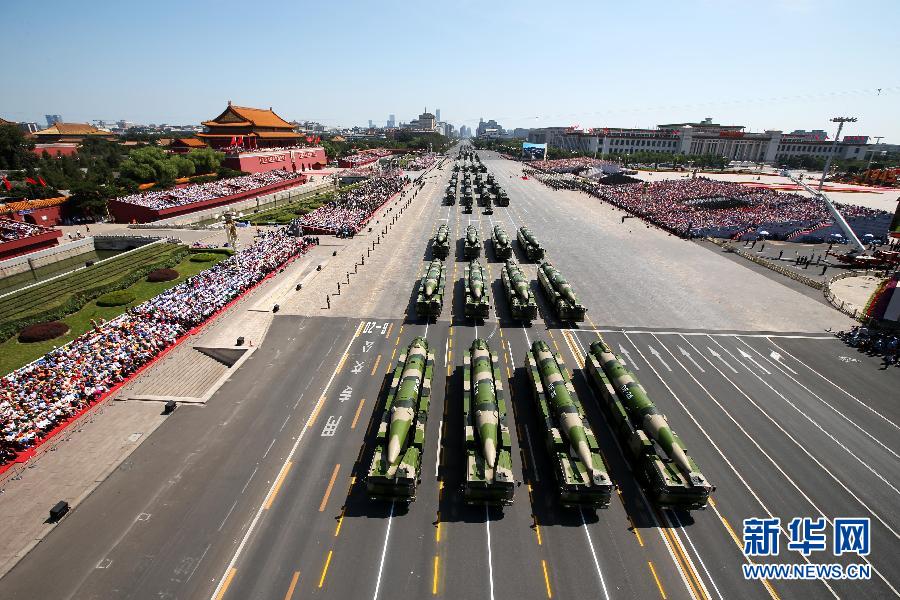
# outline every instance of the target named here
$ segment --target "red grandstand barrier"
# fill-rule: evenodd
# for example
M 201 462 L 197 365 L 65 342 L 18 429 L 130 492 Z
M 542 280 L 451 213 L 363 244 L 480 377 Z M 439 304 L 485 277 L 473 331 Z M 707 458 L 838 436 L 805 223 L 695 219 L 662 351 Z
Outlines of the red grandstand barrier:
M 191 329 L 175 340 L 173 344 L 165 348 L 158 354 L 127 377 L 104 393 L 91 403 L 58 425 L 37 441 L 33 447 L 18 453 L 14 459 L 0 466 L 0 484 L 6 479 L 7 472 L 15 465 L 22 465 L 38 455 L 42 454 L 47 447 L 48 442 L 103 404 L 124 386 L 131 382 L 190 337 L 198 333 L 260 285 L 280 272 L 294 261 L 305 254 L 305 252 L 291 257 L 272 271 L 258 282 L 245 290 L 220 309 L 211 315 L 208 319 Z

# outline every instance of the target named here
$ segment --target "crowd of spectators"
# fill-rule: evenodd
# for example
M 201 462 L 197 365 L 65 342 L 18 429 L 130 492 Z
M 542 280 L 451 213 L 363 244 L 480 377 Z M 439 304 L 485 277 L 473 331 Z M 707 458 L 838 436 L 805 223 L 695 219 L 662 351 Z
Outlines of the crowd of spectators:
M 594 168 L 613 167 L 619 167 L 618 163 L 587 157 L 577 157 L 573 158 L 536 161 L 531 161 L 526 164 L 534 169 L 546 172 L 559 173 L 574 173 Z
M 572 190 L 596 196 L 671 233 L 684 237 L 702 236 L 723 237 L 736 237 L 753 230 L 778 230 L 772 236 L 784 239 L 792 233 L 819 228 L 831 224 L 831 216 L 824 202 L 817 198 L 744 185 L 736 182 L 719 181 L 700 177 L 695 178 L 632 183 L 620 185 L 606 185 L 567 173 L 533 171 L 529 174 L 555 190 Z M 880 217 L 887 215 L 884 211 L 851 205 L 840 205 L 839 209 L 845 218 Z
M 156 191 L 150 191 L 117 198 L 118 201 L 141 206 L 156 210 L 186 205 L 253 190 L 277 183 L 302 178 L 303 174 L 279 170 L 265 172 L 224 179 L 207 183 L 189 185 L 185 187 Z
M 437 160 L 438 154 L 429 152 L 417 156 L 409 162 L 406 168 L 410 171 L 420 171 L 429 168 Z
M 4 218 L 0 218 L 0 243 L 17 240 L 47 232 L 51 229 L 37 225 Z
M 381 158 L 393 155 L 392 150 L 382 149 L 371 149 L 341 158 L 340 165 L 347 168 L 356 168 L 370 164 Z
M 58 425 L 98 400 L 108 391 L 151 360 L 192 328 L 197 326 L 295 255 L 305 252 L 313 241 L 296 237 L 297 227 L 284 227 L 259 234 L 255 244 L 110 321 L 95 324 L 94 328 L 71 342 L 53 350 L 40 359 L 7 375 L 0 380 L 0 464 L 13 458 L 16 454 L 33 446 Z
M 352 235 L 358 232 L 375 211 L 392 196 L 400 191 L 409 180 L 401 175 L 400 170 L 374 176 L 355 187 L 340 194 L 338 198 L 297 219 L 300 226 L 325 232 L 346 235 Z

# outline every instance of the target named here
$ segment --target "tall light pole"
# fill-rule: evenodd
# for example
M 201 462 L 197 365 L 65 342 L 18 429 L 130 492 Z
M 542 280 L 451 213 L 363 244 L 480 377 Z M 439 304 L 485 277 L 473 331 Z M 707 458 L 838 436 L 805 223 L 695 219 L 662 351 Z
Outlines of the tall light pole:
M 875 150 L 873 146 L 873 148 L 867 166 L 866 171 L 870 170 L 873 159 L 875 154 Z M 874 146 L 880 145 L 880 140 L 886 136 L 872 136 L 876 141 Z
M 857 122 L 858 119 L 854 117 L 835 117 L 830 120 L 831 122 L 838 123 L 838 128 L 832 147 L 832 151 L 827 158 L 820 181 L 817 191 L 821 192 L 824 182 L 824 181 L 837 150 L 837 146 L 844 123 L 851 122 Z

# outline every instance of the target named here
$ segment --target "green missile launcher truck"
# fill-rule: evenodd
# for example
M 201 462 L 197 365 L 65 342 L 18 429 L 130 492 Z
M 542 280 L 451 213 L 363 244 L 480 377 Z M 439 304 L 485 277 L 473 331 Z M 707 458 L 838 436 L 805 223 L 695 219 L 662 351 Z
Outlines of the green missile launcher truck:
M 414 501 L 421 468 L 434 365 L 434 354 L 423 337 L 415 337 L 398 359 L 375 440 L 375 450 L 366 481 L 368 495 L 372 498 L 408 502 Z
M 469 225 L 466 229 L 466 233 L 464 241 L 464 258 L 467 260 L 472 260 L 478 258 L 481 253 L 482 246 L 477 226 Z
M 511 438 L 508 423 L 507 409 L 497 355 L 491 351 L 486 341 L 482 339 L 475 339 L 464 358 L 463 404 L 465 463 L 466 471 L 463 486 L 463 495 L 466 502 L 505 505 L 512 504 L 514 491 L 511 455 Z
M 432 241 L 432 255 L 436 258 L 443 260 L 449 256 L 451 249 L 450 230 L 448 225 L 442 223 L 439 227 Z
M 620 359 L 602 340 L 591 344 L 585 367 L 590 380 L 597 391 L 610 420 L 611 427 L 620 440 L 626 455 L 630 460 L 650 499 L 658 505 L 689 510 L 706 508 L 711 491 L 716 490 L 700 471 L 681 440 L 670 428 L 666 418 L 658 409 L 633 374 L 625 368 Z
M 495 225 L 492 232 L 492 243 L 495 256 L 497 260 L 509 260 L 512 256 L 512 246 L 511 241 L 507 233 L 501 225 Z
M 560 320 L 576 322 L 584 321 L 587 308 L 580 303 L 571 286 L 557 269 L 550 263 L 546 261 L 540 264 L 538 271 L 538 279 L 541 287 Z
M 523 226 L 518 229 L 517 236 L 518 242 L 529 260 L 535 262 L 539 261 L 544 258 L 545 253 L 544 249 L 536 239 L 533 234 L 528 228 Z
M 609 504 L 613 486 L 594 434 L 585 416 L 583 408 L 560 356 L 552 352 L 544 341 L 534 341 L 526 357 L 536 405 L 538 421 L 542 428 L 556 479 L 561 504 L 568 507 L 585 506 L 604 509 Z
M 416 304 L 416 312 L 419 317 L 438 317 L 442 310 L 444 296 L 446 273 L 445 265 L 438 259 L 433 259 L 426 272 L 421 279 Z
M 534 295 L 530 288 L 528 280 L 517 263 L 511 260 L 507 260 L 501 272 L 501 279 L 510 309 L 513 318 L 525 321 L 530 321 L 537 318 L 537 307 Z
M 465 298 L 464 315 L 470 318 L 485 319 L 489 316 L 490 304 L 490 300 L 489 287 L 486 281 L 484 267 L 476 260 L 472 260 L 465 268 Z

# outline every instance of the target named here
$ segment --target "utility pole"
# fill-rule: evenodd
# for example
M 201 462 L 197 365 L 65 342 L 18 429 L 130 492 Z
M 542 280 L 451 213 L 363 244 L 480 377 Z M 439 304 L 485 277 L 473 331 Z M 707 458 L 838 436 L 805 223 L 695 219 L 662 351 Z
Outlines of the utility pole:
M 820 194 L 824 183 L 824 181 L 837 150 L 837 146 L 844 123 L 849 123 L 857 122 L 858 119 L 854 117 L 835 117 L 830 120 L 831 122 L 838 123 L 838 129 L 832 145 L 832 151 L 827 158 L 820 181 L 818 188 Z

